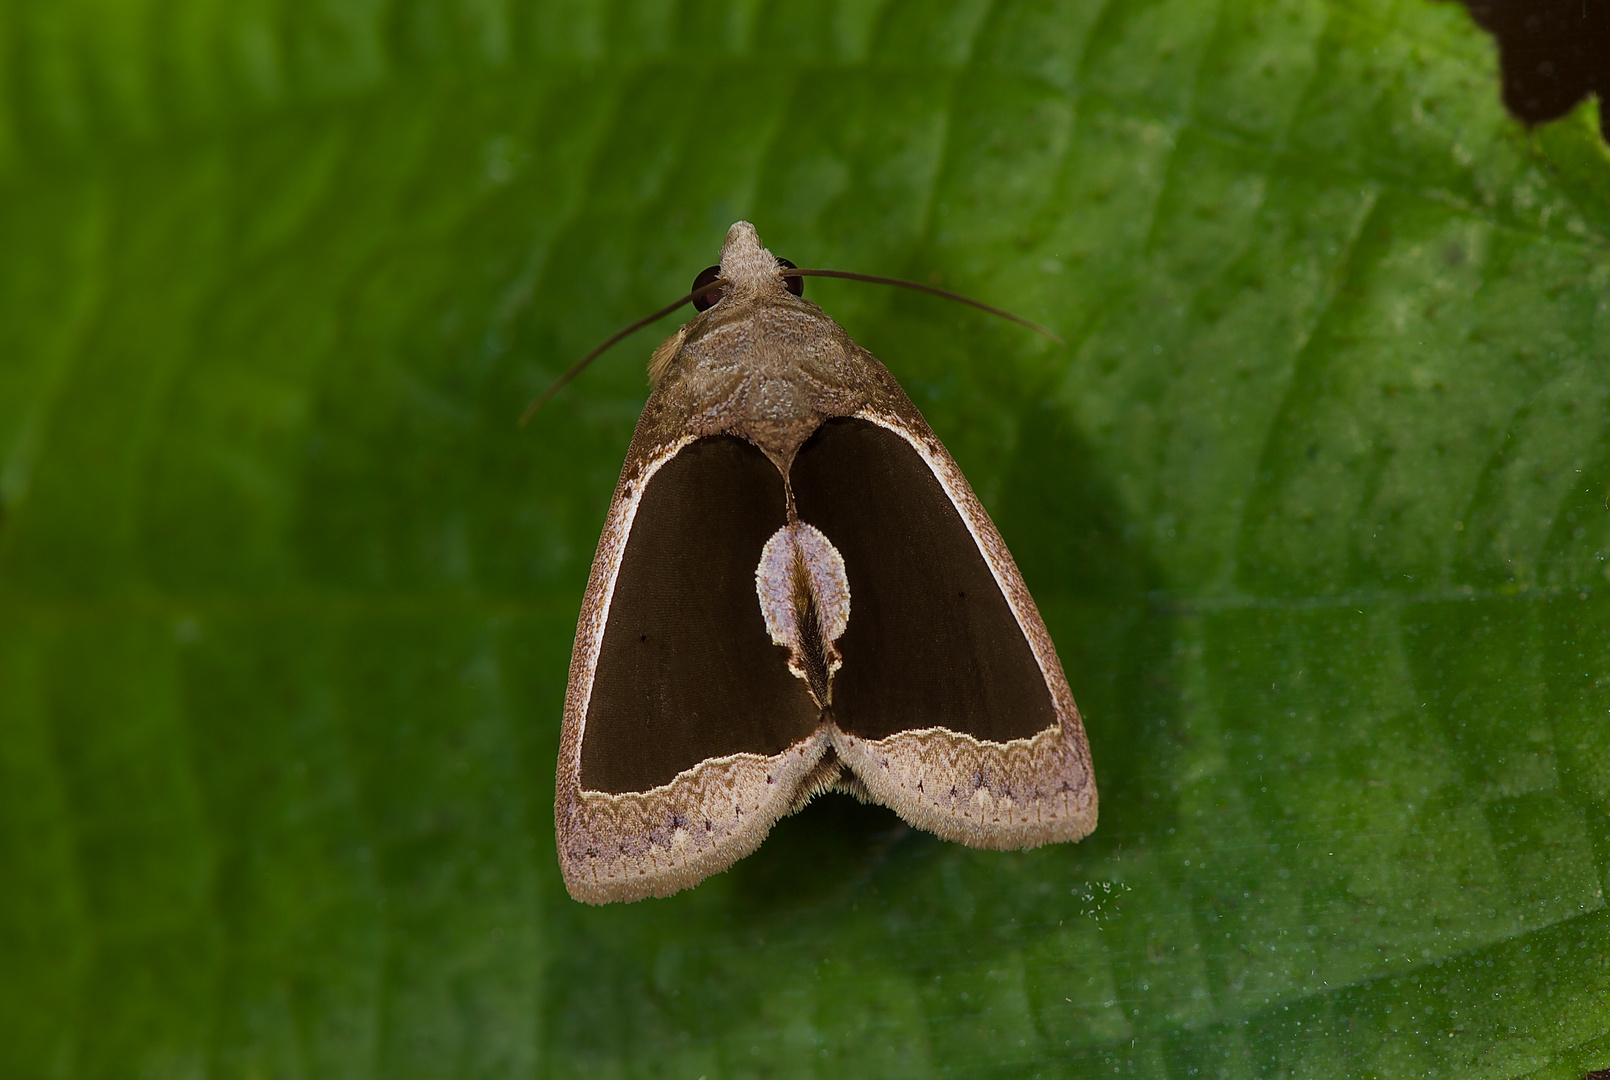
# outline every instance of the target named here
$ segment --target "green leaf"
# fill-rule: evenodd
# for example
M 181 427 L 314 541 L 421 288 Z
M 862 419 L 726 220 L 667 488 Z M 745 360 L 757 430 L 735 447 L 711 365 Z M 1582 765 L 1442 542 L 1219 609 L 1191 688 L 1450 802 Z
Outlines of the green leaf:
M 1494 49 L 1459 5 L 1418 0 L 1178 0 L 775 3 L 411 0 L 17 2 L 0 8 L 0 1074 L 8 1076 L 1572 1076 L 1610 1063 L 1610 306 L 1610 164 L 1591 108 L 1530 134 L 1501 112 Z M 795 262 L 936 280 L 1059 329 L 1065 349 L 941 301 L 813 278 L 810 292 L 903 380 L 995 516 L 1047 618 L 1090 728 L 1103 822 L 1085 843 L 1009 854 L 962 850 L 839 797 L 813 804 L 732 871 L 672 899 L 593 910 L 569 901 L 556 875 L 549 806 L 567 656 L 591 553 L 639 406 L 653 333 L 615 350 L 520 431 L 523 404 L 605 334 L 682 292 L 739 217 Z

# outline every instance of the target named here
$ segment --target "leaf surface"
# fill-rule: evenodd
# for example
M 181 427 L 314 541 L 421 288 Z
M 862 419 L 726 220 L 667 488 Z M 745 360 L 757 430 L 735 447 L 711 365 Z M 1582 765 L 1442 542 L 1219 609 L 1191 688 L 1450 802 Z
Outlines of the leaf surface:
M 0 96 L 0 945 L 0 1071 L 9 1076 L 1571 1076 L 1610 1065 L 1610 363 L 1610 167 L 1591 104 L 1530 135 L 1502 113 L 1493 47 L 1461 6 L 1420 0 L 1149 0 L 770 4 L 312 0 L 168 5 L 82 0 L 0 10 L 8 76 Z M 520 431 L 520 408 L 598 339 L 685 290 L 739 217 L 795 263 L 935 280 L 1058 329 L 1065 349 L 938 300 L 813 278 L 809 293 L 894 370 L 968 474 L 1036 592 L 1086 717 L 1102 793 L 1101 827 L 1085 843 L 1003 855 L 950 846 L 841 798 L 819 800 L 732 871 L 672 899 L 592 910 L 567 899 L 555 869 L 550 806 L 565 666 L 593 547 L 645 388 L 651 333 L 609 354 Z

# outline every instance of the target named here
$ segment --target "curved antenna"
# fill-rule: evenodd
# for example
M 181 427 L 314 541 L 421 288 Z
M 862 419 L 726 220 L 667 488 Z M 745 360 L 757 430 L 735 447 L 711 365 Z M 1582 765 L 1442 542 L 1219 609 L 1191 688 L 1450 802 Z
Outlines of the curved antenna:
M 1014 322 L 1046 337 L 1059 345 L 1065 344 L 1064 340 L 1050 329 L 1015 314 L 958 293 L 927 284 L 901 279 L 838 270 L 785 268 L 780 273 L 785 277 L 820 277 L 835 278 L 901 287 L 927 293 L 969 305 L 1001 318 Z
M 725 285 L 725 280 L 719 278 L 713 281 L 619 331 L 592 350 L 574 364 L 526 407 L 519 420 L 519 426 L 524 427 L 535 413 L 561 389 L 576 377 L 595 359 L 621 340 L 700 297 Z
M 780 270 L 783 277 L 825 277 L 901 287 L 934 295 L 962 303 L 1023 326 L 1046 337 L 1059 345 L 1065 344 L 1064 339 L 1047 328 L 1015 314 L 958 293 L 927 284 L 900 279 L 839 270 L 786 268 Z M 589 364 L 619 341 L 704 295 L 726 286 L 725 279 L 717 278 L 685 296 L 615 333 L 575 363 L 540 395 L 529 404 L 520 417 L 519 426 L 524 427 L 535 413 L 561 389 L 581 373 Z

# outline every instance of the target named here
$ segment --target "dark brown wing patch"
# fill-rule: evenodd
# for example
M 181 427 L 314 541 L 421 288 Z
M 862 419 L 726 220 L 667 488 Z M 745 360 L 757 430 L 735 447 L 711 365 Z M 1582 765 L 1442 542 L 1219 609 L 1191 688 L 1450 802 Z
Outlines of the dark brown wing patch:
M 776 467 L 752 444 L 724 435 L 695 441 L 662 466 L 647 484 L 623 554 L 592 685 L 581 749 L 580 782 L 582 789 L 617 793 L 649 790 L 706 759 L 744 751 L 771 756 L 810 735 L 820 716 L 805 685 L 787 670 L 787 652 L 771 642 L 756 595 L 755 572 L 765 541 L 786 522 L 785 489 Z
M 882 738 L 904 730 L 940 727 L 997 742 L 1029 737 L 1057 723 L 1050 693 L 1026 638 L 964 522 L 921 456 L 898 435 L 862 419 L 837 419 L 824 424 L 799 451 L 790 475 L 800 519 L 820 529 L 843 556 L 850 595 L 849 625 L 837 643 L 843 662 L 832 685 L 832 715 L 842 729 L 864 738 Z

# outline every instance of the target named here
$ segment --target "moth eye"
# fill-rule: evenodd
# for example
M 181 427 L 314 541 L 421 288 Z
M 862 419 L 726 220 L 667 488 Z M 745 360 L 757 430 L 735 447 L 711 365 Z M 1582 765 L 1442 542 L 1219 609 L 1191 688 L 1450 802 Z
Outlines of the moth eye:
M 720 266 L 709 266 L 699 273 L 694 280 L 691 291 L 697 291 L 715 282 L 720 277 Z M 714 306 L 720 300 L 722 295 L 719 290 L 713 290 L 695 298 L 693 302 L 698 312 L 703 312 Z
M 804 278 L 796 276 L 784 278 L 787 290 L 796 297 L 804 297 Z M 796 269 L 796 264 L 785 258 L 778 258 L 778 262 L 786 269 Z

